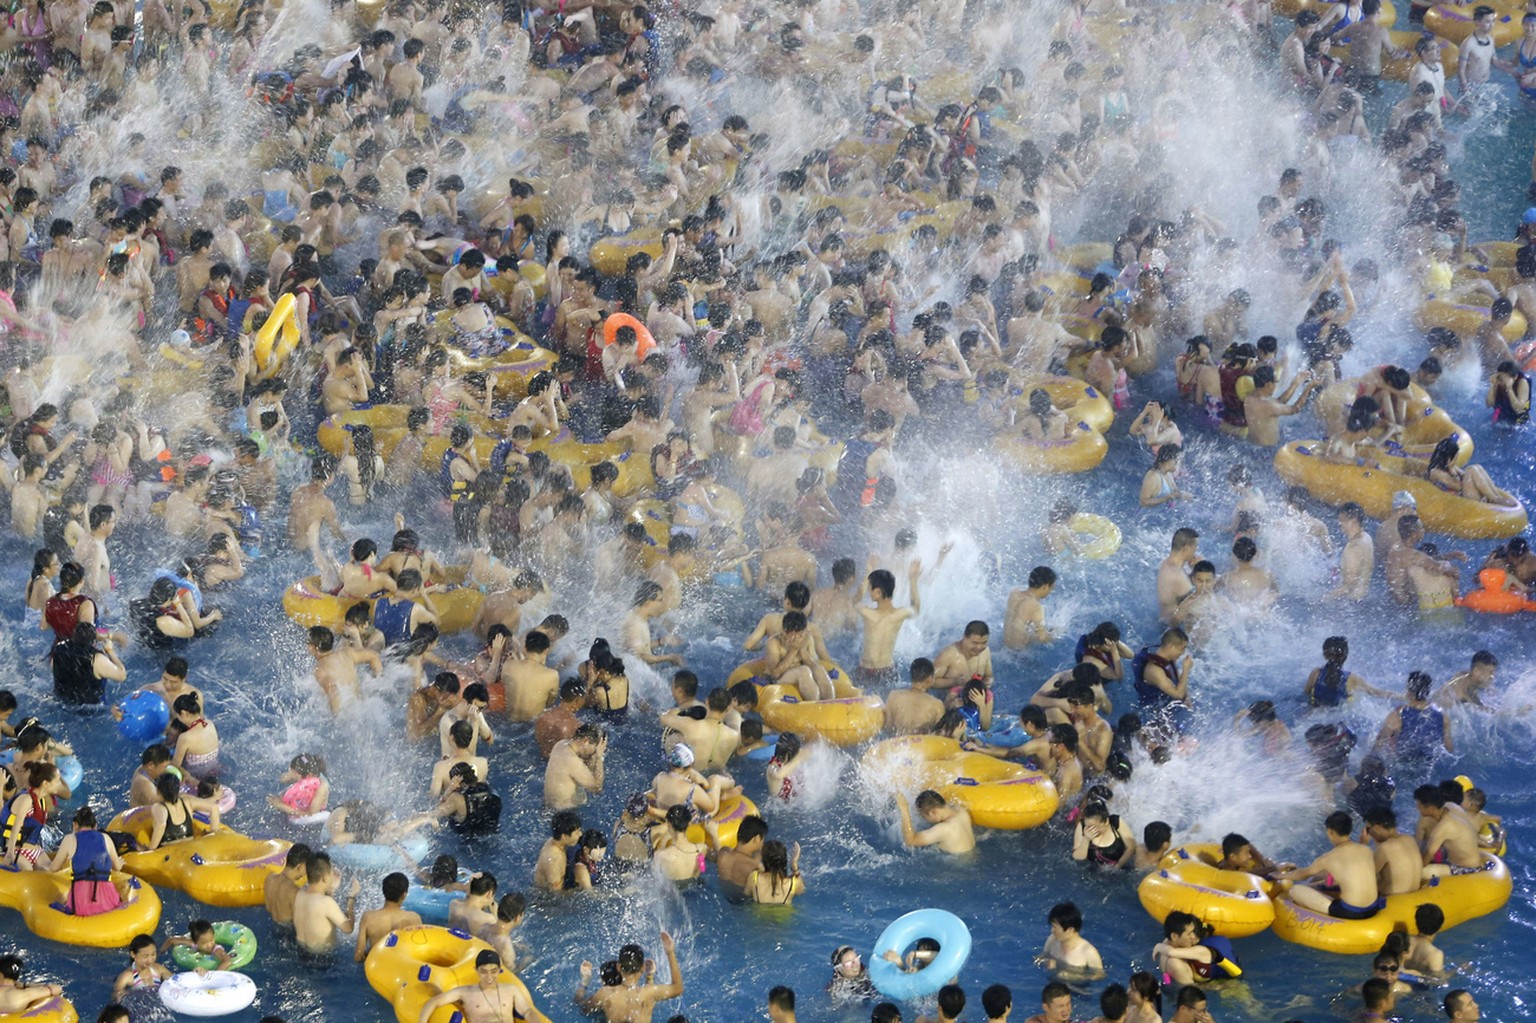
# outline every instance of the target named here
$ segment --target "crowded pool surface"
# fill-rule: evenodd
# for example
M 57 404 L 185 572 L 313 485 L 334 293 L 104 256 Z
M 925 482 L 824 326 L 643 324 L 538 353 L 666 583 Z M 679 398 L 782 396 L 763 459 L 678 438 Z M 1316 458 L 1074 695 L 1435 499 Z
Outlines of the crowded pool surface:
M 247 1021 L 413 1021 L 451 973 L 467 1023 L 522 1019 L 951 1021 L 956 984 L 972 1022 L 1008 987 L 1014 1020 L 1095 1020 L 1106 988 L 1161 986 L 1161 1011 L 1134 999 L 1129 1021 L 1524 1020 L 1536 915 L 1531 859 L 1536 558 L 1518 546 L 1535 493 L 1525 366 L 1536 361 L 1536 164 L 1536 27 L 1516 8 L 1434 7 L 1419 22 L 1389 3 L 941 5 L 820 0 L 777 9 L 721 0 L 662 6 L 287 2 L 191 7 L 22 1 L 4 33 L 6 253 L 0 272 L 8 504 L 0 633 L 17 710 L 73 749 L 84 778 L 50 811 L 51 774 L 12 777 L 6 847 L 44 867 L 83 806 L 119 841 L 133 904 L 94 916 L 47 909 L 39 876 L 0 872 L 0 971 L 0 1019 L 154 1021 L 170 1010 Z M 344 918 L 381 908 L 385 875 L 405 871 L 415 907 L 438 855 L 496 878 L 496 897 L 470 934 L 383 928 L 365 970 L 317 897 L 303 899 L 298 930 L 275 924 L 261 889 L 295 842 L 334 855 L 307 868 Z M 239 799 L 220 822 L 249 839 L 174 836 L 178 810 L 133 776 L 158 728 L 121 727 L 111 712 L 174 657 L 204 698 L 182 714 L 187 778 L 214 777 Z M 547 657 L 607 738 L 594 755 L 577 733 L 555 759 L 601 767 L 578 817 L 607 840 L 603 857 L 552 849 L 546 764 L 531 723 L 498 708 L 557 700 L 521 652 L 548 615 L 568 624 Z M 789 764 L 702 747 L 676 752 L 674 674 L 696 674 L 700 702 L 757 657 L 754 725 L 804 740 Z M 799 872 L 725 884 L 743 857 L 672 835 L 669 807 L 704 822 L 721 765 Z M 124 996 L 132 917 L 159 898 L 157 946 L 208 919 L 238 965 L 203 978 L 161 953 L 175 979 Z M 438 738 L 439 672 L 491 687 L 485 777 L 450 778 Z M 1112 749 L 1076 687 L 1038 701 L 1046 680 L 1090 662 L 1105 621 L 1140 658 L 1102 686 Z M 1418 901 L 1441 906 L 1444 971 L 1409 970 L 1426 947 L 1387 956 L 1414 984 L 1366 984 L 1389 931 L 1416 932 Z M 937 938 L 934 972 L 887 966 L 829 992 L 837 962 L 880 963 L 886 927 L 922 909 L 897 948 Z M 743 649 L 797 578 L 816 591 L 810 622 L 826 630 L 827 672 L 786 615 Z M 1049 917 L 1070 901 L 1103 969 L 1060 970 Z M 941 709 L 900 695 L 923 657 L 945 676 L 943 735 L 895 742 Z M 1220 871 L 1176 854 L 1233 834 L 1274 862 Z M 378 642 L 339 618 L 364 593 L 411 589 L 419 567 L 433 591 L 371 612 Z M 1386 806 L 1405 834 L 1379 872 L 1349 859 Z M 75 606 L 43 600 L 81 573 L 103 634 L 70 636 Z M 1191 952 L 1164 945 L 1166 908 L 1216 932 Z M 374 832 L 429 814 L 399 851 L 336 834 Z M 1346 636 L 1338 702 L 1308 679 Z M 630 942 L 659 967 L 600 979 Z M 526 899 L 520 925 L 482 927 L 510 892 Z M 1156 821 L 1171 832 L 1168 860 L 1135 849 Z M 714 815 L 728 848 L 745 813 L 731 796 Z M 332 821 L 297 822 L 317 786 L 323 780 Z M 1352 894 L 1399 893 L 1345 922 Z M 982 622 L 991 660 L 954 648 Z M 493 947 L 508 972 L 475 976 L 475 955 Z M 55 893 L 100 898 L 78 869 Z M 1045 735 L 1010 757 L 1050 703 Z M 1317 877 L 1284 875 L 1330 853 Z

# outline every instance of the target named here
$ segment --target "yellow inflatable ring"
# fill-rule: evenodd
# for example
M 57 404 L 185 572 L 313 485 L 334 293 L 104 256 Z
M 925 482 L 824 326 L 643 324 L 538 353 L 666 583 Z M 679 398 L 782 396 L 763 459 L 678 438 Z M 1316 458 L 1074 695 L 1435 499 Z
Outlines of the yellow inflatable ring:
M 734 848 L 737 843 L 737 834 L 742 821 L 747 817 L 758 813 L 758 809 L 752 801 L 744 796 L 730 796 L 722 800 L 719 808 L 712 819 L 716 825 L 718 842 L 722 848 Z M 702 823 L 694 823 L 688 828 L 686 834 L 688 840 L 697 844 L 706 844 L 707 834 Z
M 1229 938 L 1239 938 L 1259 933 L 1273 925 L 1275 914 L 1270 883 L 1250 873 L 1218 868 L 1222 851 L 1218 845 L 1193 844 L 1175 849 L 1162 858 L 1157 869 L 1143 878 L 1138 888 L 1139 900 L 1151 917 L 1160 922 L 1175 910 L 1193 914 L 1217 934 Z
M 72 1003 L 61 997 L 55 997 L 24 1013 L 10 1014 L 0 1014 L 0 1023 L 12 1023 L 16 1021 L 23 1023 L 79 1023 L 79 1017 Z
M 251 907 L 264 905 L 263 885 L 267 876 L 282 870 L 291 842 L 273 839 L 254 839 L 226 829 L 211 835 L 202 823 L 194 820 L 195 838 L 163 845 L 156 850 L 128 853 L 122 857 L 126 872 L 154 885 L 176 889 L 206 904 L 222 907 Z M 147 844 L 153 825 L 149 807 L 138 807 L 116 817 L 106 830 L 127 832 L 142 844 Z
M 1023 473 L 1058 474 L 1086 472 L 1098 466 L 1108 453 L 1108 444 L 1102 434 L 1083 423 L 1078 423 L 1066 439 L 1046 441 L 1032 440 L 1017 436 L 1003 436 L 994 440 L 994 449 Z
M 1512 890 L 1511 876 L 1503 861 L 1490 853 L 1482 853 L 1484 869 L 1474 874 L 1434 878 L 1429 884 L 1413 892 L 1386 897 L 1384 909 L 1367 920 L 1347 920 L 1321 915 L 1301 907 L 1282 895 L 1275 899 L 1274 933 L 1284 940 L 1336 954 L 1365 955 L 1379 951 L 1387 935 L 1396 929 L 1416 935 L 1415 912 L 1420 905 L 1434 903 L 1444 911 L 1445 922 L 1441 932 L 1471 919 L 1495 912 L 1507 903 Z
M 1426 31 L 1460 45 L 1473 35 L 1475 28 L 1475 21 L 1472 15 L 1476 5 L 1439 4 L 1431 7 L 1424 13 L 1423 24 Z M 1524 10 L 1489 2 L 1495 13 L 1495 21 L 1490 35 L 1497 49 L 1519 42 L 1523 33 L 1521 22 Z
M 1326 443 L 1315 440 L 1290 441 L 1276 452 L 1273 463 L 1279 476 L 1289 485 L 1300 485 L 1316 498 L 1335 507 L 1356 501 L 1370 518 L 1384 519 L 1391 514 L 1393 494 L 1403 490 L 1415 497 L 1418 515 L 1427 530 L 1470 539 L 1503 539 L 1521 534 L 1528 524 L 1526 509 L 1519 503 L 1508 507 L 1485 504 L 1444 491 L 1422 477 L 1391 470 L 1390 466 L 1406 467 L 1406 460 L 1383 455 L 1375 456 L 1384 469 L 1332 462 L 1321 457 Z
M 1442 438 L 1454 435 L 1458 441 L 1458 453 L 1454 464 L 1460 468 L 1469 463 L 1474 452 L 1474 444 L 1470 435 L 1433 402 L 1431 396 L 1417 384 L 1409 384 L 1408 393 L 1407 416 L 1399 440 L 1383 447 L 1387 454 L 1417 458 L 1426 461 Z M 1349 378 L 1330 386 L 1319 395 L 1316 406 L 1317 413 L 1324 422 L 1330 436 L 1342 432 L 1349 408 L 1355 399 L 1360 378 Z
M 128 882 L 128 899 L 112 911 L 88 916 L 77 916 L 54 907 L 66 904 L 72 879 L 68 872 L 18 871 L 13 868 L 0 868 L 0 905 L 20 912 L 29 930 L 43 938 L 60 943 L 99 948 L 123 949 L 137 934 L 156 932 L 162 908 L 161 899 L 153 887 L 135 878 L 113 873 L 112 883 Z
M 589 250 L 589 263 L 606 276 L 619 277 L 626 273 L 628 259 L 638 252 L 645 252 L 655 259 L 660 259 L 663 251 L 660 231 L 655 228 L 639 228 L 626 235 L 602 239 L 594 243 Z
M 292 620 L 306 627 L 322 625 L 337 631 L 342 627 L 346 610 L 358 603 L 368 604 L 371 616 L 374 600 L 367 598 L 353 598 L 324 592 L 319 576 L 310 576 L 297 581 L 285 590 L 282 601 L 284 610 Z M 428 595 L 439 614 L 439 630 L 445 634 L 466 631 L 473 626 L 484 600 L 484 594 L 473 585 L 464 583 L 469 569 L 463 566 L 448 566 L 443 579 L 428 580 L 434 584 L 445 584 L 451 588 Z
M 944 736 L 914 735 L 889 739 L 875 745 L 865 754 L 861 765 L 876 778 L 899 787 L 930 789 L 965 806 L 975 825 L 1002 830 L 1025 830 L 1047 822 L 1059 807 L 1059 796 L 1052 780 L 1039 772 L 981 753 L 963 751 L 957 741 Z
M 831 659 L 820 662 L 833 683 L 837 698 L 850 698 L 862 695 L 861 690 L 854 686 L 848 676 L 839 663 Z M 730 687 L 744 681 L 759 684 L 760 676 L 756 673 L 763 667 L 763 660 L 760 658 L 741 663 L 728 677 L 726 685 Z
M 879 697 L 873 695 L 844 697 L 820 701 L 803 701 L 787 686 L 772 684 L 759 687 L 758 709 L 767 729 L 779 733 L 788 732 L 819 737 L 839 747 L 855 746 L 875 736 L 883 725 L 884 707 Z
M 433 996 L 460 986 L 473 986 L 479 982 L 474 960 L 481 951 L 493 949 L 491 945 L 462 931 L 431 925 L 419 925 L 395 930 L 371 948 L 364 964 L 365 975 L 373 989 L 392 1005 L 397 1023 L 418 1023 L 422 1009 Z M 515 974 L 503 968 L 498 983 L 521 990 L 532 1008 L 531 1014 L 521 1018 L 527 1023 L 550 1023 L 549 1018 L 534 1006 L 526 986 Z M 451 1007 L 444 1007 L 430 1016 L 430 1023 L 447 1023 L 460 1018 L 459 1013 Z
M 1086 382 L 1074 377 L 1048 376 L 1025 381 L 1018 384 L 1021 393 L 1015 400 L 1015 407 L 1020 414 L 1027 414 L 1029 393 L 1037 388 L 1044 390 L 1050 395 L 1053 406 L 1066 414 L 1072 422 L 1084 424 L 1100 434 L 1106 433 L 1114 422 L 1114 411 L 1111 401 Z
M 276 373 L 297 346 L 301 337 L 295 297 L 292 293 L 279 297 L 255 337 L 254 354 L 257 366 L 263 375 L 270 376 Z
M 1118 526 L 1108 518 L 1091 513 L 1076 513 L 1067 522 L 1068 528 L 1076 535 L 1089 537 L 1088 541 L 1079 543 L 1078 550 L 1081 555 L 1089 559 L 1100 560 L 1109 558 L 1119 550 L 1122 542 L 1122 534 Z
M 1415 323 L 1420 329 L 1427 330 L 1436 327 L 1444 327 L 1452 330 L 1464 341 L 1473 337 L 1490 318 L 1490 307 L 1475 301 L 1464 303 L 1439 299 L 1429 299 L 1416 312 Z M 1515 310 L 1500 332 L 1505 341 L 1514 344 L 1526 336 L 1527 322 L 1520 310 Z M 1478 299 L 1487 299 L 1484 295 L 1472 296 Z

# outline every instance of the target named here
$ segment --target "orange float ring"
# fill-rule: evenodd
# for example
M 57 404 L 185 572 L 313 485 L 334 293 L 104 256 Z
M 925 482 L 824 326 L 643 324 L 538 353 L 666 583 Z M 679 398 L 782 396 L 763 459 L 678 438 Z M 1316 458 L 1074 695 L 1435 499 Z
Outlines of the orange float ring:
M 656 348 L 656 342 L 646 326 L 636 318 L 626 313 L 616 313 L 609 316 L 602 327 L 604 348 L 614 343 L 618 329 L 625 326 L 633 327 L 638 336 L 637 351 L 637 359 L 643 362 L 650 352 Z
M 1503 569 L 1486 568 L 1477 573 L 1481 589 L 1473 590 L 1454 601 L 1458 605 L 1480 613 L 1509 614 L 1536 609 L 1536 603 L 1504 589 L 1507 574 Z

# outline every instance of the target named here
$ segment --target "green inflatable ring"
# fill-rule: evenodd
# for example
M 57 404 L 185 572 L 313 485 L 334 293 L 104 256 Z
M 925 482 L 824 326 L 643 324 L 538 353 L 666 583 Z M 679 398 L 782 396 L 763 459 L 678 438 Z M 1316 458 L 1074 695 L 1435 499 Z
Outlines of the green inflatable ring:
M 214 924 L 214 937 L 216 944 L 222 946 L 230 957 L 229 969 L 238 970 L 252 962 L 257 952 L 257 941 L 253 932 L 246 926 L 234 921 L 221 921 Z M 191 946 L 179 945 L 172 948 L 171 957 L 178 966 L 185 970 L 205 969 L 214 970 L 220 966 L 214 957 L 200 954 Z

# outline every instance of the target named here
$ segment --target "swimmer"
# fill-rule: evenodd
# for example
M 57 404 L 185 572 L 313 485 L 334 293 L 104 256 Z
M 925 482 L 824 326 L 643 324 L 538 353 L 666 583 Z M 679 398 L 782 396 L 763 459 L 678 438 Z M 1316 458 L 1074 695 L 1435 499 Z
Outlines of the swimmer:
M 869 573 L 867 580 L 868 591 L 874 606 L 859 606 L 858 612 L 863 621 L 863 638 L 859 666 L 854 674 L 860 686 L 888 686 L 898 680 L 893 661 L 894 648 L 902 623 L 917 616 L 921 611 L 918 581 L 922 571 L 921 561 L 914 559 L 908 569 L 910 604 L 906 607 L 895 607 L 892 602 L 896 584 L 895 576 L 888 570 L 878 569 Z
M 307 879 L 307 861 L 314 852 L 305 843 L 294 843 L 287 852 L 281 869 L 267 875 L 263 882 L 263 899 L 266 910 L 274 925 L 284 929 L 292 929 L 295 897 Z
M 304 950 L 317 954 L 325 954 L 334 950 L 337 941 L 336 932 L 353 933 L 356 898 L 362 884 L 359 879 L 353 878 L 347 894 L 347 908 L 344 913 L 333 896 L 340 886 L 341 876 L 325 853 L 314 853 L 305 866 L 306 886 L 295 895 L 293 914 L 296 940 Z
M 1307 866 L 1282 872 L 1276 880 L 1293 883 L 1284 889 L 1286 896 L 1300 906 L 1319 914 L 1342 919 L 1362 920 L 1375 916 L 1384 905 L 1379 893 L 1375 861 L 1371 850 L 1353 840 L 1353 818 L 1347 813 L 1336 811 L 1326 817 L 1323 829 L 1332 848 Z M 1294 882 L 1326 877 L 1339 894 L 1332 895 L 1317 888 L 1294 884 Z
M 671 980 L 667 984 L 654 981 L 655 969 L 644 956 L 643 950 L 638 945 L 625 945 L 619 951 L 617 959 L 618 982 L 589 992 L 593 969 L 592 963 L 585 961 L 581 964 L 581 982 L 577 989 L 576 1000 L 586 1011 L 600 1011 L 607 1023 L 650 1023 L 657 1003 L 680 997 L 684 991 L 684 981 L 672 936 L 663 930 L 658 937 L 666 956 Z M 482 1023 L 472 1020 L 467 1023 Z
M 608 747 L 608 734 L 596 725 L 584 724 L 578 727 L 571 738 L 558 742 L 553 748 L 545 771 L 544 802 L 546 807 L 555 810 L 570 810 L 585 804 L 589 793 L 600 794 L 603 788 L 605 760 Z
M 1004 645 L 1011 649 L 1020 649 L 1033 644 L 1048 644 L 1054 640 L 1045 624 L 1043 602 L 1052 592 L 1057 582 L 1056 572 L 1046 566 L 1038 566 L 1030 570 L 1026 589 L 1012 591 L 1009 595 L 1005 612 Z
M 885 698 L 884 728 L 895 735 L 919 734 L 930 730 L 942 716 L 945 709 L 943 701 L 930 693 L 936 682 L 933 662 L 925 658 L 916 658 L 909 666 L 910 685 L 906 688 L 892 690 Z
M 914 829 L 911 815 L 905 797 L 897 797 L 896 804 L 899 812 L 903 844 L 913 848 L 936 846 L 943 852 L 953 855 L 967 854 L 975 849 L 975 840 L 970 815 L 963 806 L 951 805 L 937 792 L 926 790 L 917 795 L 915 803 L 918 813 L 929 826 L 926 830 L 918 831 Z
M 536 887 L 552 891 L 563 891 L 569 849 L 575 846 L 582 833 L 582 823 L 579 815 L 569 809 L 555 812 L 550 825 L 551 837 L 545 841 L 538 855 L 534 873 L 534 883 Z
M 498 953 L 490 949 L 483 949 L 476 955 L 475 964 L 478 983 L 451 988 L 436 994 L 423 1005 L 417 1023 L 428 1023 L 434 1013 L 449 1006 L 457 1006 L 466 1023 L 513 1023 L 530 1017 L 534 1009 L 523 988 L 515 985 L 503 985 L 499 980 L 504 965 Z
M 1190 527 L 1179 527 L 1173 534 L 1170 553 L 1160 564 L 1157 576 L 1157 595 L 1159 607 L 1159 620 L 1166 624 L 1173 624 L 1173 616 L 1181 600 L 1193 590 L 1193 584 L 1189 577 L 1190 567 L 1199 560 L 1198 549 L 1199 533 Z
M 1068 975 L 1078 980 L 1096 980 L 1105 977 L 1102 960 L 1097 949 L 1081 935 L 1083 915 L 1073 902 L 1055 904 L 1048 913 L 1049 935 L 1037 963 L 1056 976 Z
M 1420 815 L 1417 831 L 1421 835 L 1424 849 L 1422 876 L 1426 882 L 1431 878 L 1474 873 L 1484 869 L 1485 864 L 1475 831 L 1468 816 L 1460 806 L 1448 800 L 1443 789 L 1439 786 L 1423 785 L 1414 790 L 1413 798 Z
M 402 903 L 409 891 L 409 880 L 404 873 L 394 872 L 383 877 L 381 884 L 384 902 L 380 908 L 364 912 L 358 920 L 357 937 L 354 953 L 354 961 L 363 962 L 372 947 L 397 929 L 421 925 L 421 918 L 417 913 L 404 909 Z
M 1430 702 L 1439 708 L 1447 709 L 1464 704 L 1480 709 L 1491 709 L 1488 703 L 1484 703 L 1484 696 L 1489 695 L 1499 666 L 1498 658 L 1488 650 L 1480 650 L 1472 655 L 1470 669 L 1452 677 L 1445 685 L 1435 692 Z

